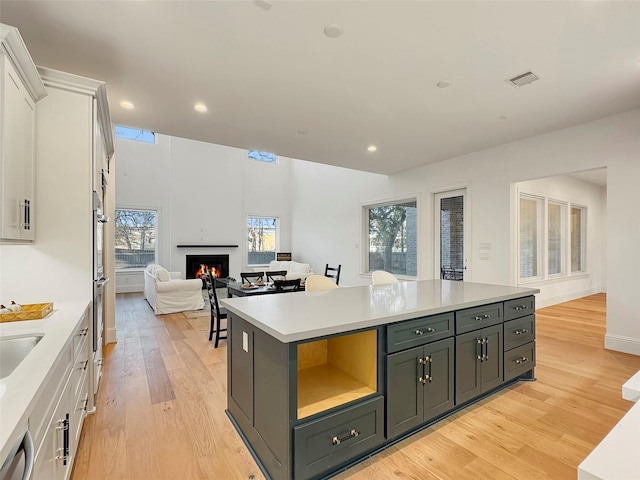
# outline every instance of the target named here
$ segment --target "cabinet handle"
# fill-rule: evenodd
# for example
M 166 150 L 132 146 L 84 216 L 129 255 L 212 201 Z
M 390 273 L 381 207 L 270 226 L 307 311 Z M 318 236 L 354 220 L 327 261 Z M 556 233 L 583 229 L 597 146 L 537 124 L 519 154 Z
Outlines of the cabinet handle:
M 523 328 L 522 330 L 515 330 L 515 335 L 520 335 L 526 333 L 528 333 L 528 330 Z
M 432 383 L 433 378 L 432 375 L 432 357 L 433 356 L 429 355 L 425 357 L 425 362 L 428 363 L 428 373 L 426 376 L 426 380 L 430 383 Z
M 479 345 L 480 347 L 480 353 L 481 354 L 477 355 L 477 360 L 480 360 L 481 362 L 484 360 L 483 353 L 483 343 L 484 339 L 477 339 L 477 346 Z M 476 349 L 476 354 L 477 352 L 477 348 Z
M 436 329 L 432 328 L 433 327 L 428 327 L 426 330 L 426 334 L 427 333 L 432 333 L 436 332 Z M 424 331 L 417 329 L 413 332 L 417 335 L 423 335 L 425 332 L 425 331 Z
M 528 358 L 523 356 L 523 357 L 520 358 L 515 360 L 516 365 L 517 364 L 520 364 L 525 362 L 528 361 Z
M 87 359 L 82 362 L 82 363 L 78 365 L 77 369 L 80 370 L 86 370 L 86 369 L 88 365 L 89 360 Z
M 57 454 L 55 458 L 56 461 L 63 461 L 63 465 L 67 465 L 67 462 L 69 458 L 69 415 L 67 412 L 65 419 L 61 419 L 57 421 L 57 425 L 55 428 L 56 432 L 62 430 L 63 434 L 63 447 L 56 450 Z
M 25 230 L 30 230 L 30 200 L 26 199 L 25 198 L 23 203 L 21 203 L 21 207 L 23 208 L 23 221 L 24 222 L 19 225 Z
M 474 317 L 474 320 L 477 321 L 488 319 L 492 318 L 490 314 L 485 314 L 483 315 L 478 315 Z
M 519 311 L 524 310 L 528 308 L 527 305 L 519 305 L 521 306 L 516 306 L 513 308 L 517 311 Z
M 359 436 L 360 432 L 359 432 L 355 429 L 351 429 L 349 435 L 346 436 L 341 438 L 337 436 L 333 436 L 332 439 L 332 444 L 334 445 L 338 445 L 343 442 L 352 438 Z
M 488 346 L 489 342 L 488 338 L 485 338 L 484 341 L 484 359 L 485 361 L 489 359 L 488 350 Z

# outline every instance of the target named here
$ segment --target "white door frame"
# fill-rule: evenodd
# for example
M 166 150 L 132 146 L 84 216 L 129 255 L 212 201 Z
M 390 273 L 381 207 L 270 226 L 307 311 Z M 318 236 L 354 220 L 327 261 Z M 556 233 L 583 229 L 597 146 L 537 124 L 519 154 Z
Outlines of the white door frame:
M 464 281 L 470 281 L 470 264 L 468 260 L 470 253 L 470 211 L 467 200 L 467 187 L 438 191 L 433 194 L 434 215 L 433 219 L 434 243 L 434 278 L 437 279 L 441 278 L 441 236 L 440 213 L 440 204 L 442 199 L 463 196 L 463 255 Z

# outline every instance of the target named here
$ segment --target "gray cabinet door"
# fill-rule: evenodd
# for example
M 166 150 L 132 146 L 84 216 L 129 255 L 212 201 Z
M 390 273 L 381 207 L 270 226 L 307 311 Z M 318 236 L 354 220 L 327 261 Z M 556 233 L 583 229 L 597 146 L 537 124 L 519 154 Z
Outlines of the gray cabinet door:
M 428 378 L 424 386 L 424 416 L 423 421 L 427 421 L 436 417 L 446 412 L 454 407 L 454 339 L 450 338 L 430 344 L 425 345 L 424 350 L 424 358 L 429 358 L 425 368 L 428 372 Z
M 393 438 L 423 423 L 423 402 L 424 390 L 423 385 L 419 379 L 423 373 L 423 367 L 419 360 L 423 355 L 423 347 L 417 347 L 387 356 L 386 372 L 387 382 L 386 400 L 387 404 L 386 412 L 387 438 Z
M 454 405 L 454 339 L 450 338 L 387 356 L 387 438 L 394 438 L 452 409 Z
M 481 394 L 482 390 L 481 369 L 480 357 L 482 352 L 482 329 L 456 336 L 456 371 L 455 375 L 456 395 L 456 405 L 461 404 Z
M 485 341 L 485 357 L 481 363 L 482 373 L 482 393 L 500 386 L 503 382 L 503 346 L 502 325 L 495 326 L 486 328 L 482 330 L 483 337 Z
M 503 345 L 502 324 L 463 334 L 456 337 L 456 404 L 458 405 L 502 384 L 503 380 Z

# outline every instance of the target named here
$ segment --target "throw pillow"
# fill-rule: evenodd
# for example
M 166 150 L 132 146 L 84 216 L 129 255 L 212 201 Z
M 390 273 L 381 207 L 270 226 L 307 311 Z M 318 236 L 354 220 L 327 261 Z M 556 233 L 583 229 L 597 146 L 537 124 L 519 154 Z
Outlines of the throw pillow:
M 158 280 L 163 282 L 172 280 L 171 279 L 171 278 L 168 271 L 164 268 L 161 267 L 157 269 L 155 273 Z

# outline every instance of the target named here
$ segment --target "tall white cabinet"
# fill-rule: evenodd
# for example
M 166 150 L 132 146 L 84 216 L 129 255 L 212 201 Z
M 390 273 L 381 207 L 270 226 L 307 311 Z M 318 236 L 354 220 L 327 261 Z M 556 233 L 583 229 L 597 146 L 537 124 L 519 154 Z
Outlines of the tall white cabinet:
M 36 237 L 35 211 L 36 207 L 34 182 L 35 176 L 35 103 L 46 95 L 46 91 L 19 33 L 14 27 L 0 24 L 0 198 L 0 242 L 32 242 Z
M 109 159 L 113 153 L 113 137 L 105 86 L 103 82 L 42 67 L 37 67 L 49 95 L 37 105 L 36 162 L 37 166 L 36 185 L 39 198 L 46 198 L 46 202 L 40 204 L 37 215 L 38 227 L 38 243 L 42 252 L 49 251 L 61 268 L 56 273 L 58 286 L 48 286 L 51 298 L 69 299 L 94 298 L 94 246 L 95 221 L 93 215 L 93 190 L 99 191 L 102 182 L 101 173 L 108 168 Z M 104 321 L 100 317 L 95 323 L 95 334 L 98 340 L 95 351 L 93 349 L 94 321 L 90 322 L 90 339 L 92 353 L 89 390 L 97 394 L 101 371 Z M 94 395 L 90 395 L 88 410 L 94 410 Z

